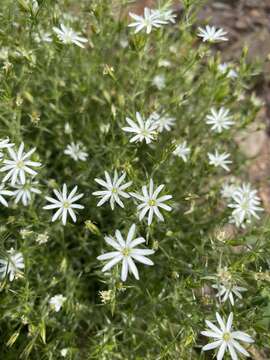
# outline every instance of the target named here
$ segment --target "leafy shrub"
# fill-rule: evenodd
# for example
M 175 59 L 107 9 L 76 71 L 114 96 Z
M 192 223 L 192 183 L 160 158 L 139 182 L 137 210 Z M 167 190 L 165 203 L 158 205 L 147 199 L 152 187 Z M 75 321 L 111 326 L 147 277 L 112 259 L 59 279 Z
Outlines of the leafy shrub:
M 236 134 L 254 120 L 259 107 L 258 101 L 250 93 L 252 78 L 257 72 L 256 68 L 245 63 L 246 48 L 237 65 L 222 64 L 222 44 L 213 45 L 202 23 L 199 31 L 195 25 L 198 2 L 186 0 L 180 17 L 176 19 L 167 4 L 161 3 L 158 11 L 145 10 L 154 27 L 127 26 L 140 18 L 123 16 L 128 6 L 122 1 L 68 1 L 2 0 L 0 37 L 1 117 L 1 234 L 1 359 L 159 359 L 206 359 L 209 353 L 201 352 L 208 340 L 200 334 L 205 328 L 205 319 L 213 321 L 216 310 L 226 319 L 233 310 L 235 328 L 244 329 L 256 342 L 246 349 L 252 354 L 256 349 L 269 348 L 269 312 L 270 308 L 269 275 L 269 222 L 265 215 L 259 224 L 255 217 L 261 215 L 260 199 L 247 182 L 247 164 L 234 139 Z M 101 271 L 106 262 L 96 259 L 102 254 L 113 250 L 110 245 L 117 229 L 125 239 L 132 225 L 136 223 L 136 237 L 143 237 L 147 243 L 138 245 L 155 265 L 149 266 L 136 262 L 140 279 L 135 279 L 136 272 L 129 262 L 130 273 L 121 272 L 121 261 L 105 273 Z M 147 192 L 153 182 L 154 189 L 164 183 L 157 198 L 163 197 L 163 207 Z M 119 193 L 118 183 L 109 184 L 110 192 L 104 188 L 105 170 L 107 183 L 126 174 L 122 182 L 124 194 Z M 79 206 L 71 211 L 64 183 Z M 126 257 L 132 253 L 124 244 L 121 249 Z M 56 195 L 60 212 L 50 221 L 57 210 Z M 21 156 L 35 148 L 25 159 Z M 55 209 L 43 209 L 55 203 Z

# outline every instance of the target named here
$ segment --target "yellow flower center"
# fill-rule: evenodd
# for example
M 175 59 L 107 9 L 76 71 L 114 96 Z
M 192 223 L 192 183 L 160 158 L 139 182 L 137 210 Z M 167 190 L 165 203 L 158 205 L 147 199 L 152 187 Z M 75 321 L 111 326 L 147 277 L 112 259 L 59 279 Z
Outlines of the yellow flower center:
M 130 249 L 129 248 L 125 248 L 122 250 L 122 254 L 125 256 L 129 256 L 130 252 Z
M 21 169 L 24 167 L 24 162 L 21 160 L 17 162 L 17 167 Z
M 152 199 L 151 198 L 148 202 L 149 206 L 155 206 L 156 205 L 156 201 Z
M 70 207 L 70 203 L 68 201 L 64 201 L 63 206 L 65 208 L 69 208 Z
M 224 341 L 228 342 L 231 338 L 231 334 L 229 332 L 225 332 L 223 335 L 223 337 Z
M 117 190 L 114 186 L 111 191 L 112 193 L 116 194 L 117 192 Z
M 141 131 L 141 135 L 146 137 L 149 136 L 149 132 L 148 131 L 144 129 L 144 130 Z

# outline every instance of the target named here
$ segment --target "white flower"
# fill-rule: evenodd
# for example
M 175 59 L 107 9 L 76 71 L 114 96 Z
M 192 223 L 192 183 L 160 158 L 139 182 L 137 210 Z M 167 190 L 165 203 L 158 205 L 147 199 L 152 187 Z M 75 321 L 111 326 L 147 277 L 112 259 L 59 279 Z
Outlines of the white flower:
M 209 42 L 228 41 L 228 37 L 227 39 L 225 36 L 227 33 L 222 28 L 218 29 L 216 27 L 207 25 L 205 29 L 204 29 L 200 27 L 198 29 L 199 31 L 197 35 L 202 38 L 203 42 L 209 41 Z
M 158 61 L 158 65 L 159 67 L 163 67 L 167 68 L 172 66 L 170 65 L 172 65 L 170 61 L 165 59 L 161 59 Z
M 128 193 L 123 190 L 125 190 L 133 183 L 131 182 L 123 183 L 124 179 L 125 180 L 126 175 L 125 171 L 119 178 L 117 171 L 115 170 L 113 180 L 110 176 L 106 170 L 105 173 L 105 181 L 102 179 L 96 178 L 95 181 L 99 184 L 105 188 L 105 190 L 101 191 L 97 191 L 92 194 L 99 197 L 102 199 L 98 202 L 97 206 L 102 206 L 105 202 L 110 201 L 110 205 L 112 210 L 114 210 L 114 204 L 116 203 L 122 207 L 123 209 L 124 205 L 120 198 L 122 197 L 127 198 L 131 197 Z
M 10 141 L 9 138 L 5 138 L 7 139 L 0 139 L 0 161 L 3 157 L 3 154 L 2 149 L 6 149 L 14 146 L 14 144 L 9 142 Z
M 71 126 L 69 122 L 66 122 L 64 128 L 64 130 L 65 134 L 69 135 L 72 134 L 72 130 Z
M 102 123 L 104 124 L 100 124 L 100 130 L 102 133 L 107 134 L 109 131 L 111 126 L 110 123 L 106 124 Z
M 72 142 L 72 143 L 68 145 L 64 151 L 64 154 L 68 155 L 73 159 L 76 161 L 82 160 L 80 161 L 86 161 L 88 156 L 86 149 L 80 142 L 76 143 Z
M 8 47 L 1 47 L 0 52 L 0 58 L 1 60 L 5 60 L 8 61 L 9 54 L 10 50 Z
M 160 90 L 164 89 L 166 85 L 165 80 L 165 76 L 161 74 L 154 76 L 153 81 L 152 79 L 152 84 L 159 90 Z
M 66 297 L 64 297 L 61 293 L 50 298 L 49 303 L 51 307 L 55 312 L 59 312 L 61 308 L 62 307 L 64 302 L 66 301 Z
M 44 244 L 48 242 L 49 237 L 47 232 L 41 234 L 37 234 L 39 235 L 37 236 L 35 241 L 40 245 Z
M 237 188 L 234 192 L 232 197 L 233 203 L 228 204 L 228 207 L 233 208 L 232 217 L 233 222 L 238 226 L 241 226 L 246 220 L 249 224 L 252 217 L 259 219 L 257 212 L 263 211 L 263 208 L 260 207 L 260 199 L 257 195 L 257 190 L 252 190 L 251 185 L 249 184 L 243 184 L 242 186 Z
M 221 167 L 227 171 L 230 171 L 229 167 L 226 165 L 232 163 L 232 161 L 227 159 L 230 157 L 230 154 L 226 153 L 221 153 L 220 155 L 216 149 L 215 154 L 209 153 L 208 154 L 209 160 L 209 164 L 214 166 L 216 167 L 220 166 Z
M 126 38 L 121 38 L 119 41 L 120 46 L 124 49 L 128 47 L 129 43 L 128 39 Z
M 129 193 L 135 198 L 142 202 L 138 207 L 139 212 L 139 220 L 141 221 L 148 212 L 148 225 L 152 224 L 153 215 L 156 215 L 160 221 L 164 221 L 164 218 L 159 209 L 159 207 L 167 211 L 171 211 L 172 208 L 163 203 L 173 197 L 170 195 L 165 195 L 158 198 L 159 193 L 161 192 L 165 185 L 159 185 L 154 191 L 154 184 L 152 179 L 150 178 L 149 191 L 146 186 L 142 186 L 142 195 L 135 193 Z
M 82 48 L 84 48 L 83 42 L 84 43 L 88 42 L 88 40 L 86 38 L 82 37 L 76 32 L 71 28 L 64 26 L 66 25 L 60 24 L 60 28 L 54 27 L 53 26 L 53 30 L 56 34 L 59 40 L 64 44 L 72 44 L 72 43 Z
M 232 306 L 234 306 L 235 301 L 234 300 L 234 294 L 237 298 L 242 299 L 241 291 L 242 292 L 247 291 L 247 289 L 242 287 L 237 286 L 229 283 L 224 283 L 222 284 L 216 284 L 212 285 L 213 288 L 219 291 L 218 292 L 216 295 L 216 297 L 220 298 L 221 302 L 225 302 L 229 299 Z
M 4 172 L 8 171 L 8 172 L 2 181 L 5 182 L 11 178 L 11 185 L 15 185 L 18 180 L 18 176 L 21 183 L 25 185 L 26 179 L 26 173 L 30 174 L 33 178 L 37 173 L 37 172 L 30 168 L 32 167 L 37 167 L 41 166 L 41 163 L 29 160 L 30 156 L 35 152 L 35 148 L 31 149 L 28 153 L 24 153 L 24 143 L 21 143 L 17 153 L 11 148 L 8 148 L 8 150 L 11 160 L 3 160 L 4 167 L 0 168 L 0 172 Z
M 126 120 L 129 126 L 125 127 L 121 128 L 126 132 L 135 133 L 136 135 L 131 138 L 129 142 L 143 142 L 144 140 L 148 144 L 152 142 L 156 133 L 157 127 L 158 125 L 153 122 L 151 118 L 148 118 L 145 122 L 144 120 L 139 112 L 136 112 L 137 125 L 132 119 L 131 119 L 127 117 Z
M 78 16 L 74 15 L 76 14 L 67 13 L 63 13 L 62 16 L 63 20 L 65 20 L 67 22 L 71 23 L 75 22 L 79 20 Z
M 206 123 L 210 125 L 212 125 L 211 130 L 221 133 L 223 129 L 224 130 L 229 129 L 230 126 L 234 124 L 235 123 L 231 120 L 231 116 L 229 114 L 229 110 L 224 108 L 225 107 L 222 107 L 218 110 L 214 109 L 216 108 L 211 108 L 211 114 L 207 115 L 207 119 Z
M 25 229 L 21 229 L 20 232 L 20 236 L 23 238 L 21 239 L 26 239 L 32 236 L 33 232 L 32 230 L 28 230 L 26 227 Z
M 185 141 L 180 144 L 179 143 L 173 152 L 173 155 L 180 157 L 185 162 L 187 162 L 188 159 L 187 159 L 190 154 L 191 150 L 190 149 L 187 145 L 187 142 Z
M 166 24 L 169 23 L 169 22 L 174 24 L 175 23 L 175 19 L 177 16 L 177 15 L 173 13 L 173 10 L 157 9 L 155 10 L 151 10 L 153 14 L 160 18 L 162 20 L 166 22 Z
M 15 190 L 12 192 L 14 197 L 15 197 L 15 204 L 16 204 L 20 201 L 22 201 L 23 205 L 26 206 L 31 202 L 32 197 L 32 193 L 39 194 L 42 192 L 34 186 L 37 186 L 39 182 L 35 181 L 27 180 L 24 185 L 19 182 L 19 183 L 14 185 Z
M 0 186 L 0 203 L 5 206 L 8 207 L 8 204 L 3 195 L 12 196 L 13 194 L 13 192 L 8 190 L 6 190 L 5 191 L 4 186 L 2 183 Z
M 69 350 L 66 348 L 65 348 L 61 350 L 60 353 L 62 357 L 66 357 L 68 354 Z
M 45 197 L 48 202 L 53 203 L 45 206 L 42 208 L 47 210 L 54 209 L 58 209 L 52 218 L 52 222 L 56 221 L 59 217 L 62 217 L 62 221 L 63 225 L 66 225 L 67 218 L 68 214 L 70 215 L 74 223 L 77 220 L 76 215 L 73 209 L 82 209 L 85 207 L 81 205 L 74 202 L 82 198 L 84 194 L 81 194 L 75 195 L 78 187 L 76 186 L 75 186 L 68 196 L 67 192 L 67 188 L 66 184 L 64 184 L 62 189 L 62 193 L 55 189 L 53 191 L 57 199 L 55 199 L 51 197 Z
M 10 255 L 8 255 L 8 259 L 0 259 L 0 277 L 3 278 L 6 276 L 9 276 L 9 280 L 12 281 L 16 278 L 22 275 L 21 271 L 24 269 L 24 259 L 22 253 L 18 252 L 17 252 L 12 248 L 6 252 Z
M 237 78 L 238 76 L 237 72 L 233 69 L 230 69 L 229 67 L 230 65 L 226 63 L 223 63 L 218 65 L 218 69 L 222 74 L 226 74 L 227 72 L 227 77 L 233 79 L 233 78 Z
M 144 249 L 136 248 L 136 246 L 140 244 L 145 243 L 145 239 L 141 237 L 134 239 L 136 228 L 134 223 L 130 228 L 126 240 L 124 240 L 120 231 L 116 230 L 115 234 L 115 238 L 105 236 L 106 243 L 111 246 L 115 249 L 115 251 L 103 254 L 97 257 L 98 260 L 110 260 L 102 269 L 103 272 L 106 272 L 122 260 L 121 280 L 126 281 L 129 272 L 133 273 L 134 277 L 139 281 L 139 275 L 138 270 L 133 260 L 142 263 L 146 265 L 154 265 L 154 263 L 149 259 L 146 256 L 153 254 L 155 250 L 148 249 Z
M 155 112 L 151 114 L 149 118 L 157 125 L 157 131 L 161 133 L 162 132 L 165 130 L 168 131 L 172 130 L 171 129 L 175 124 L 176 119 L 167 115 L 161 115 Z
M 35 41 L 38 43 L 51 43 L 52 41 L 51 33 L 43 31 L 39 31 L 41 32 L 35 34 L 34 37 Z
M 151 33 L 152 29 L 155 28 L 159 28 L 163 25 L 168 23 L 169 22 L 164 20 L 160 17 L 160 13 L 154 11 L 146 7 L 144 9 L 144 16 L 140 16 L 136 14 L 130 12 L 129 15 L 131 18 L 135 20 L 136 21 L 128 25 L 130 27 L 135 27 L 135 33 L 137 33 L 145 28 L 147 34 Z
M 224 183 L 222 186 L 221 192 L 221 196 L 224 198 L 232 198 L 232 197 L 234 193 L 237 188 L 238 187 L 234 184 Z
M 232 331 L 233 313 L 230 313 L 226 324 L 219 314 L 216 312 L 216 318 L 218 322 L 220 328 L 219 328 L 211 322 L 207 320 L 206 321 L 207 326 L 210 328 L 205 331 L 202 331 L 201 334 L 214 339 L 214 341 L 204 346 L 201 350 L 205 351 L 214 349 L 219 348 L 217 355 L 217 360 L 222 360 L 226 351 L 229 350 L 230 356 L 232 360 L 238 360 L 237 352 L 238 352 L 248 357 L 250 356 L 243 346 L 238 342 L 239 340 L 248 343 L 253 343 L 254 341 L 249 335 L 241 331 Z

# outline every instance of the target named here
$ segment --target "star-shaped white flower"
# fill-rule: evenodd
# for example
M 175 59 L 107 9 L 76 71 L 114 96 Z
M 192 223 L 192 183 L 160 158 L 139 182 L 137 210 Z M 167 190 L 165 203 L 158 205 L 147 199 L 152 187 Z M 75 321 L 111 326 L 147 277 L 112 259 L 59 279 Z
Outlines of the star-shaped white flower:
M 8 150 L 11 160 L 3 160 L 4 167 L 0 168 L 0 172 L 8 172 L 2 181 L 5 182 L 11 178 L 11 185 L 15 185 L 19 178 L 20 182 L 25 185 L 26 179 L 26 173 L 31 175 L 33 177 L 38 173 L 30 167 L 37 167 L 41 166 L 41 163 L 29 160 L 29 159 L 36 149 L 34 148 L 29 151 L 30 152 L 24 153 L 24 143 L 21 143 L 17 153 L 12 148 L 8 148 Z
M 14 145 L 12 142 L 11 144 L 9 138 L 5 138 L 7 139 L 0 139 L 0 161 L 3 157 L 3 154 L 2 149 L 6 149 L 14 146 Z
M 188 162 L 187 161 L 191 151 L 190 147 L 187 146 L 187 141 L 183 141 L 182 143 L 178 144 L 174 151 L 173 150 L 173 155 L 180 157 L 184 162 Z
M 102 271 L 105 272 L 109 270 L 114 266 L 121 261 L 122 262 L 121 279 L 122 281 L 126 281 L 129 272 L 131 272 L 138 281 L 139 279 L 139 275 L 138 270 L 133 260 L 142 263 L 146 265 L 154 265 L 154 263 L 149 259 L 146 256 L 154 254 L 154 250 L 148 249 L 137 248 L 138 245 L 147 242 L 144 238 L 140 237 L 134 239 L 136 228 L 134 223 L 130 228 L 126 240 L 124 240 L 120 231 L 116 230 L 115 234 L 115 238 L 110 237 L 106 236 L 105 239 L 106 243 L 111 246 L 115 249 L 115 251 L 103 254 L 97 257 L 98 260 L 109 260 L 107 264 L 102 268 Z
M 62 349 L 61 349 L 60 353 L 62 357 L 66 357 L 68 355 L 69 351 L 69 349 L 68 348 L 64 348 Z
M 55 312 L 59 312 L 63 305 L 66 300 L 66 296 L 65 298 L 61 293 L 50 298 L 49 303 L 49 304 L 51 307 Z
M 24 259 L 22 253 L 18 252 L 17 252 L 12 248 L 6 252 L 8 253 L 8 259 L 0 259 L 0 277 L 3 278 L 7 275 L 9 277 L 9 281 L 13 281 L 14 279 L 19 277 L 22 276 L 22 272 L 24 268 Z
M 230 64 L 224 63 L 222 63 L 218 65 L 218 70 L 223 74 L 227 74 L 227 78 L 229 78 L 234 79 L 238 77 L 237 71 L 233 70 L 235 69 L 230 68 Z
M 202 27 L 199 27 L 198 29 L 199 31 L 197 35 L 202 38 L 203 42 L 209 41 L 209 42 L 228 41 L 228 38 L 224 36 L 227 34 L 222 28 L 218 29 L 214 26 L 211 26 L 207 25 L 204 30 Z
M 70 215 L 74 223 L 77 220 L 76 215 L 73 209 L 83 209 L 85 206 L 75 203 L 75 202 L 82 198 L 84 194 L 75 195 L 78 187 L 76 185 L 68 196 L 67 192 L 67 188 L 66 184 L 64 184 L 61 192 L 55 189 L 53 191 L 57 199 L 50 197 L 45 197 L 51 204 L 43 207 L 43 209 L 49 210 L 52 209 L 58 209 L 52 218 L 52 222 L 56 221 L 60 217 L 62 217 L 62 224 L 66 226 L 67 216 Z
M 0 187 L 0 203 L 5 206 L 8 207 L 8 203 L 4 197 L 5 196 L 12 196 L 13 194 L 13 192 L 5 189 L 3 184 L 1 184 Z
M 35 41 L 38 43 L 51 43 L 52 41 L 51 33 L 49 32 L 44 31 L 40 31 L 40 32 L 35 34 L 34 37 Z
M 221 303 L 222 302 L 226 302 L 229 298 L 229 300 L 232 306 L 234 306 L 235 301 L 234 298 L 234 294 L 237 298 L 242 299 L 241 291 L 242 292 L 247 291 L 247 289 L 243 287 L 241 287 L 228 283 L 225 283 L 221 284 L 215 284 L 211 286 L 218 291 L 216 295 L 216 297 L 220 298 Z
M 159 18 L 167 23 L 169 23 L 169 22 L 173 24 L 175 23 L 175 20 L 177 16 L 173 11 L 174 10 L 168 9 L 154 9 L 156 10 L 152 10 L 152 12 L 153 14 L 158 16 Z
M 151 118 L 153 122 L 153 123 L 157 124 L 157 131 L 161 133 L 161 132 L 166 131 L 171 131 L 173 126 L 175 125 L 175 123 L 176 119 L 165 114 L 163 115 L 161 115 L 156 112 L 155 112 L 151 114 L 149 118 Z
M 234 192 L 232 199 L 234 201 L 227 206 L 233 209 L 232 216 L 234 222 L 238 227 L 242 225 L 246 219 L 249 224 L 252 217 L 259 219 L 259 215 L 256 213 L 264 210 L 260 206 L 261 202 L 259 197 L 257 195 L 257 190 L 252 190 L 250 184 L 243 184 L 242 186 L 237 188 Z
M 246 349 L 237 341 L 245 342 L 249 344 L 255 341 L 247 334 L 241 331 L 232 331 L 233 313 L 230 314 L 226 323 L 217 312 L 216 314 L 216 318 L 218 322 L 220 328 L 219 328 L 211 322 L 206 319 L 206 325 L 210 328 L 205 331 L 202 331 L 201 334 L 214 339 L 214 341 L 204 346 L 201 350 L 205 351 L 214 349 L 219 348 L 217 355 L 217 360 L 222 360 L 226 351 L 229 350 L 230 355 L 232 360 L 238 360 L 237 352 L 238 352 L 248 357 L 250 356 Z
M 165 185 L 159 185 L 154 191 L 154 184 L 152 179 L 150 179 L 149 190 L 145 184 L 142 188 L 142 195 L 135 193 L 130 193 L 132 196 L 142 202 L 142 203 L 138 205 L 139 215 L 140 222 L 145 216 L 148 212 L 148 225 L 152 224 L 153 217 L 155 214 L 160 221 L 164 221 L 164 218 L 159 209 L 160 208 L 171 212 L 172 208 L 166 204 L 163 203 L 173 197 L 170 195 L 165 195 L 158 198 L 159 193 L 161 192 Z
M 237 188 L 237 186 L 236 185 L 232 183 L 233 184 L 226 182 L 222 185 L 221 194 L 221 196 L 224 198 L 232 198 L 233 195 Z
M 216 131 L 214 132 L 220 133 L 224 130 L 226 130 L 230 128 L 234 123 L 228 109 L 226 109 L 222 107 L 218 110 L 214 109 L 216 108 L 211 108 L 210 112 L 212 114 L 208 114 L 206 118 L 207 119 L 206 123 L 213 126 L 211 126 L 211 130 Z
M 125 171 L 119 178 L 117 170 L 115 170 L 113 179 L 106 170 L 105 173 L 105 180 L 97 178 L 95 180 L 96 182 L 105 188 L 105 190 L 93 192 L 93 195 L 100 197 L 102 199 L 98 202 L 97 206 L 102 206 L 105 202 L 110 201 L 110 206 L 113 211 L 115 203 L 124 208 L 124 204 L 121 200 L 121 197 L 125 198 L 129 198 L 130 196 L 125 190 L 133 183 L 131 182 L 123 183 L 126 176 Z
M 135 20 L 135 22 L 129 24 L 128 26 L 131 27 L 135 27 L 135 33 L 137 33 L 144 29 L 148 35 L 152 30 L 154 28 L 159 28 L 163 25 L 168 23 L 168 21 L 161 18 L 160 13 L 152 10 L 146 7 L 144 9 L 144 16 L 140 16 L 136 14 L 130 12 L 129 15 L 131 18 Z
M 72 143 L 68 145 L 64 151 L 64 155 L 65 154 L 71 157 L 73 160 L 78 161 L 86 161 L 88 156 L 86 149 L 80 142 L 76 143 L 72 142 Z
M 149 118 L 145 121 L 139 112 L 136 112 L 136 115 L 137 123 L 136 123 L 131 119 L 127 117 L 126 120 L 129 126 L 125 127 L 121 128 L 126 132 L 135 133 L 136 135 L 131 138 L 130 141 L 131 143 L 136 142 L 141 142 L 145 141 L 148 144 L 152 142 L 157 132 L 157 130 L 158 124 L 154 123 L 151 118 Z
M 230 171 L 229 167 L 226 165 L 232 163 L 232 161 L 227 159 L 230 157 L 230 154 L 223 152 L 225 153 L 218 154 L 220 153 L 216 150 L 214 154 L 208 152 L 209 164 L 214 166 L 217 167 L 222 167 L 224 170 L 229 171 Z
M 15 198 L 15 204 L 16 204 L 20 201 L 22 202 L 24 206 L 25 206 L 29 205 L 32 199 L 32 193 L 35 194 L 41 194 L 41 191 L 35 186 L 38 186 L 38 182 L 36 181 L 27 180 L 24 184 L 19 183 L 14 185 L 14 191 L 12 191 L 12 194 Z
M 152 84 L 159 90 L 161 90 L 165 88 L 166 86 L 166 80 L 164 75 L 163 74 L 159 74 L 155 76 L 154 77 L 152 81 Z
M 64 26 L 66 25 L 60 24 L 60 28 L 54 27 L 53 26 L 53 30 L 56 34 L 59 40 L 64 44 L 72 44 L 72 43 L 82 48 L 84 48 L 84 43 L 87 43 L 88 41 L 87 39 L 81 36 L 71 28 Z

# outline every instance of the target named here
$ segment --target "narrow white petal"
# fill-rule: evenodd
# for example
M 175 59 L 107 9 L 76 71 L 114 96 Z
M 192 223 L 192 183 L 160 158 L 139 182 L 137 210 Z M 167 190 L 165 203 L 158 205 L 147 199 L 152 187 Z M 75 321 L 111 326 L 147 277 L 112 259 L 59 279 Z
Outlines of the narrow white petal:
M 238 343 L 238 342 L 234 340 L 230 341 L 232 342 L 232 346 L 234 346 L 236 350 L 243 354 L 244 355 L 248 357 L 249 357 L 249 353 L 245 350 L 243 346 Z
M 119 251 L 122 250 L 121 246 L 113 239 L 110 237 L 106 236 L 105 238 L 105 242 L 111 246 L 115 249 Z
M 128 261 L 128 265 L 131 271 L 136 279 L 139 280 L 139 275 L 138 270 L 136 266 L 131 257 L 128 257 L 127 260 Z
M 73 208 L 68 208 L 68 210 L 67 208 L 68 212 L 70 215 L 74 223 L 78 220 L 77 219 L 75 212 L 71 209 Z
M 107 263 L 102 269 L 102 272 L 105 272 L 109 270 L 115 265 L 122 260 L 122 255 L 120 255 L 115 257 Z
M 216 318 L 222 331 L 225 331 L 226 329 L 226 327 L 223 320 L 219 314 L 219 313 L 216 312 Z
M 232 344 L 229 342 L 228 345 L 229 350 L 232 360 L 238 360 L 238 357 L 234 348 Z
M 115 235 L 118 242 L 122 247 L 125 247 L 126 245 L 124 240 L 123 239 L 121 232 L 118 230 L 116 230 Z
M 233 320 L 233 313 L 231 312 L 228 318 L 226 326 L 226 331 L 229 332 L 230 332 Z
M 112 251 L 114 252 L 109 252 L 101 255 L 96 258 L 99 260 L 107 260 L 115 257 L 119 255 L 120 254 L 119 251 Z
M 137 238 L 130 242 L 129 247 L 129 248 L 133 248 L 138 245 L 146 242 L 146 240 L 144 238 L 140 237 L 138 238 Z
M 131 242 L 134 237 L 136 229 L 136 225 L 134 224 L 133 223 L 129 230 L 126 242 L 127 245 Z
M 141 255 L 131 254 L 132 258 L 139 262 L 144 264 L 146 265 L 153 266 L 154 264 L 151 260 L 146 257 Z
M 121 279 L 124 283 L 126 281 L 128 273 L 128 263 L 127 258 L 124 257 L 122 263 L 121 275 Z
M 222 342 L 222 340 L 218 340 L 218 341 L 213 342 L 206 345 L 201 349 L 204 351 L 206 351 L 214 349 L 220 346 Z
M 242 342 L 252 343 L 255 341 L 247 334 L 241 331 L 235 331 L 231 333 L 233 338 L 239 340 L 244 341 Z
M 63 207 L 59 208 L 59 210 L 54 214 L 52 218 L 52 222 L 56 221 L 61 214 L 63 209 L 61 208 Z
M 227 347 L 226 342 L 222 342 L 222 343 L 219 349 L 217 356 L 217 360 L 221 360 L 223 359 L 226 348 Z

